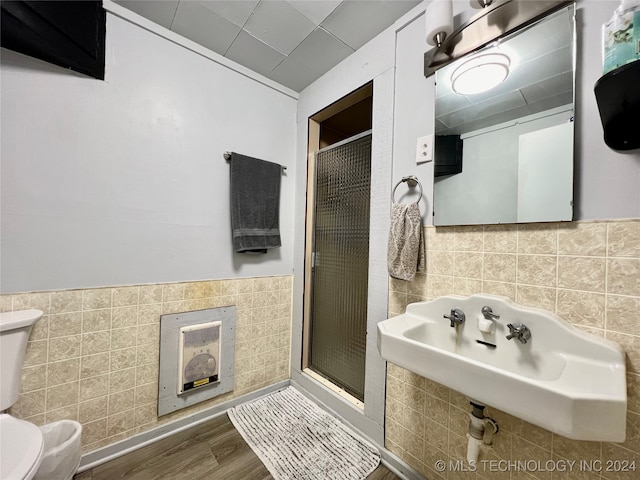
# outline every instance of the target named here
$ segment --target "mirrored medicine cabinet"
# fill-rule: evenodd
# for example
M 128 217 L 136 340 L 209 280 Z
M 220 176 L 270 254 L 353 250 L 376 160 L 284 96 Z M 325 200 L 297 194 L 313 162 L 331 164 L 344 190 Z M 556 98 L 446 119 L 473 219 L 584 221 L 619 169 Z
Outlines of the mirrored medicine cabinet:
M 436 72 L 434 214 L 434 226 L 564 221 L 572 220 L 573 176 L 575 56 L 575 5 L 570 4 L 537 21 L 441 68 Z M 472 93 L 481 88 L 476 68 L 479 56 L 507 76 L 502 83 L 482 93 Z M 470 85 L 461 75 L 469 70 L 473 70 Z

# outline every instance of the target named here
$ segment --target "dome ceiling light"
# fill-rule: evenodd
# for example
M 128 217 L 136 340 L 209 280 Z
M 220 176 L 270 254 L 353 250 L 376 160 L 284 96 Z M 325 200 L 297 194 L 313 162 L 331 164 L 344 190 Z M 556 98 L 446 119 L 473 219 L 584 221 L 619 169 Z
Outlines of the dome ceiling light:
M 454 70 L 451 77 L 452 88 L 457 93 L 461 95 L 472 95 L 488 91 L 502 83 L 507 77 L 509 73 L 510 60 L 507 55 L 500 53 L 488 53 L 473 57 L 463 63 Z

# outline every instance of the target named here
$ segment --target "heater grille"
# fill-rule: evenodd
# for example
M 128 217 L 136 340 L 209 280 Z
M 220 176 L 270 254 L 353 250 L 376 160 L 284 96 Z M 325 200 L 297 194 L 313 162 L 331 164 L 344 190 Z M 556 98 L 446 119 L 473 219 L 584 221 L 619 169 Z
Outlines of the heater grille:
M 160 348 L 158 390 L 158 415 L 162 416 L 232 391 L 234 387 L 236 313 L 235 305 L 216 308 L 162 315 L 160 319 Z
M 179 368 L 177 391 L 178 396 L 194 389 L 203 387 L 219 381 L 221 343 L 220 334 L 222 322 L 218 321 L 189 326 L 181 327 L 179 338 L 180 343 L 179 352 L 180 363 Z

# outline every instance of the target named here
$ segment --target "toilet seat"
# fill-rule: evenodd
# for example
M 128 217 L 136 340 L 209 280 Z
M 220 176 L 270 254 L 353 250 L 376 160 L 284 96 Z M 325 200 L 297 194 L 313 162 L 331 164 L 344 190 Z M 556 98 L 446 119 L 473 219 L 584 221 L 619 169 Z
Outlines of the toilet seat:
M 11 479 L 31 480 L 35 476 L 42 461 L 43 453 L 43 435 L 39 428 L 32 423 L 15 418 L 7 414 L 0 414 L 0 476 L 2 480 Z

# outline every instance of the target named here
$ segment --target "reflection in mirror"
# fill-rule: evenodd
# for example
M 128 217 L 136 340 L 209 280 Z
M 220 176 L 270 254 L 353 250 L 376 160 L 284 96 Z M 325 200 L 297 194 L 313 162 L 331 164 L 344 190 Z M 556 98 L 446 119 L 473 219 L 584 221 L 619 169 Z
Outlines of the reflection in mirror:
M 434 225 L 459 225 L 559 221 L 568 221 L 572 219 L 575 18 L 573 5 L 550 15 L 538 22 L 501 39 L 440 69 L 436 74 L 436 119 L 434 205 Z M 483 68 L 494 74 L 495 79 L 487 78 L 488 85 L 483 85 Z

